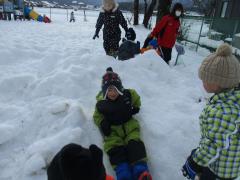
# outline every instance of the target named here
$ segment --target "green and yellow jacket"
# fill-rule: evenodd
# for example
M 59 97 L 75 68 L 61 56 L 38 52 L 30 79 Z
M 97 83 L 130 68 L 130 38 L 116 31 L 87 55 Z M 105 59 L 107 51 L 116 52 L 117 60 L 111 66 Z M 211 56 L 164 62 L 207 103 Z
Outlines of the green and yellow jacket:
M 222 178 L 235 178 L 240 176 L 240 88 L 235 88 L 222 93 L 216 94 L 211 98 L 200 116 L 201 138 L 199 146 L 196 151 L 193 155 L 193 159 L 198 165 L 208 167 L 218 176 Z
M 131 106 L 135 108 L 140 108 L 141 104 L 140 97 L 134 89 L 125 89 L 124 91 L 128 93 L 127 96 L 131 96 L 130 97 Z M 98 107 L 95 107 L 95 111 L 93 117 L 95 123 L 99 128 L 101 121 L 105 118 L 104 115 L 105 114 L 100 113 L 98 109 L 96 108 Z M 100 91 L 96 97 L 97 102 L 102 101 L 107 101 L 109 100 L 105 100 L 101 91 Z M 113 124 L 117 125 L 117 124 L 121 125 L 122 124 L 121 122 L 117 122 L 118 116 L 117 118 L 116 116 L 116 120 L 114 124 L 114 121 Z M 116 104 L 114 101 L 112 105 Z M 121 119 L 119 120 L 118 121 L 122 121 Z M 125 122 L 124 119 L 123 122 Z M 120 108 L 119 111 L 121 110 Z M 133 118 L 132 116 L 131 119 Z
M 111 113 L 109 115 L 105 115 L 102 113 L 100 113 L 96 105 L 95 111 L 93 115 L 93 118 L 96 125 L 100 128 L 100 125 L 104 118 L 105 119 L 109 120 L 111 123 L 111 133 L 109 136 L 105 136 L 104 139 L 104 150 L 107 152 L 113 148 L 117 146 L 122 146 L 127 145 L 130 140 L 140 141 L 141 140 L 140 135 L 140 128 L 139 123 L 132 115 L 136 113 L 134 113 L 129 116 L 124 114 L 127 112 L 123 110 L 129 105 L 126 105 L 125 103 L 124 107 L 117 107 L 122 105 L 117 103 L 119 102 L 113 102 L 104 99 L 102 92 L 99 92 L 97 96 L 96 95 L 97 103 L 101 102 L 105 103 L 105 101 L 110 104 L 109 108 L 106 108 L 110 111 L 115 108 L 117 109 L 117 112 Z M 119 97 L 125 101 L 126 96 L 130 97 L 130 105 L 131 107 L 139 110 L 139 109 L 141 105 L 140 97 L 135 90 L 131 89 L 126 89 L 128 90 L 124 90 L 123 96 Z

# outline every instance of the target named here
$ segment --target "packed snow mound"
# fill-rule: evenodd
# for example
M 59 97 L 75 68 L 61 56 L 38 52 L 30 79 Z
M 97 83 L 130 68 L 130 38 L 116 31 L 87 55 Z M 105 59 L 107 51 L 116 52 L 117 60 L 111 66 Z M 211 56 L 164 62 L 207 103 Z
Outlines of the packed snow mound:
M 0 47 L 8 46 L 9 48 L 0 48 L 1 59 L 0 84 L 0 180 L 47 180 L 46 167 L 58 151 L 65 145 L 72 142 L 87 147 L 91 144 L 96 144 L 102 148 L 102 137 L 92 118 L 95 107 L 97 93 L 101 90 L 101 79 L 107 67 L 111 67 L 120 77 L 125 88 L 134 88 L 140 96 L 142 104 L 140 112 L 135 116 L 140 121 L 142 138 L 145 143 L 148 155 L 150 170 L 154 180 L 177 180 L 184 179 L 180 170 L 192 148 L 196 148 L 199 138 L 199 132 L 198 117 L 205 102 L 198 100 L 205 96 L 201 87 L 201 83 L 197 76 L 197 70 L 203 57 L 187 49 L 185 55 L 179 58 L 180 65 L 173 67 L 177 52 L 173 49 L 173 59 L 170 67 L 152 50 L 127 61 L 119 61 L 110 56 L 106 56 L 102 46 L 102 36 L 100 32 L 100 38 L 94 41 L 92 39 L 95 29 L 96 20 L 99 12 L 88 12 L 88 22 L 78 21 L 74 24 L 65 23 L 65 11 L 55 13 L 53 9 L 53 24 L 40 24 L 36 22 L 0 22 L 0 28 L 5 34 L 1 38 Z M 135 27 L 138 38 L 142 43 L 149 31 L 141 27 Z M 108 173 L 115 175 L 105 152 L 104 161 Z
M 16 134 L 18 134 L 16 130 L 17 130 L 17 127 L 16 127 L 12 125 L 6 124 L 0 124 L 0 145 L 8 141 L 16 136 L 18 135 Z

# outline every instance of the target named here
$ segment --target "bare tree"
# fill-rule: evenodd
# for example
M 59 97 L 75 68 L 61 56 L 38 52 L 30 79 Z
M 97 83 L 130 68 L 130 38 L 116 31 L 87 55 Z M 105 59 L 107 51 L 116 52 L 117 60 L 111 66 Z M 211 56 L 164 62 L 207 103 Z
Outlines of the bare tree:
M 139 0 L 134 0 L 134 25 L 138 25 L 139 23 Z
M 157 14 L 156 23 L 165 15 L 169 13 L 170 12 L 170 8 L 172 3 L 172 0 L 152 0 L 150 4 L 146 10 L 144 16 L 144 18 L 143 23 L 146 28 L 148 27 L 148 24 L 151 17 L 153 13 L 153 11 L 157 4 L 157 11 L 158 9 Z
M 148 4 L 147 1 L 148 0 L 144 0 L 144 15 L 146 13 Z
M 158 10 L 157 14 L 156 23 L 165 15 L 170 13 L 170 9 L 172 2 L 172 0 L 158 0 L 158 5 L 157 10 Z
M 205 15 L 209 17 L 213 17 L 215 13 L 216 9 L 216 4 L 217 6 L 216 2 L 217 4 L 216 0 L 212 0 L 208 1 L 208 2 L 206 6 L 206 10 L 207 10 Z
M 153 13 L 153 11 L 156 5 L 157 0 L 152 0 L 150 4 L 147 8 L 146 13 L 145 11 L 143 22 L 143 24 L 147 29 L 149 21 Z

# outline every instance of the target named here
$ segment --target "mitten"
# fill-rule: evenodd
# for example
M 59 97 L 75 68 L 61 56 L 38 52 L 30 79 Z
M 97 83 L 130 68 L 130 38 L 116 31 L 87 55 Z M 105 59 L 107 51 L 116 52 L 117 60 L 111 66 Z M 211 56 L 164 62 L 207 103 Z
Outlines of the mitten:
M 134 115 L 138 113 L 140 109 L 141 108 L 136 107 L 132 107 L 132 112 L 131 110 L 132 114 L 133 115 Z
M 187 160 L 183 166 L 182 169 L 183 176 L 187 177 L 189 179 L 194 180 L 196 175 L 202 172 L 203 167 L 198 165 L 198 164 L 194 162 L 191 156 L 189 156 Z
M 95 40 L 97 36 L 98 39 L 99 37 L 98 33 L 94 33 L 96 34 L 93 36 L 94 41 Z
M 100 122 L 100 126 L 101 132 L 102 132 L 104 136 L 109 136 L 111 133 L 111 124 L 108 122 L 110 121 L 108 121 L 104 119 L 103 119 L 101 123 Z

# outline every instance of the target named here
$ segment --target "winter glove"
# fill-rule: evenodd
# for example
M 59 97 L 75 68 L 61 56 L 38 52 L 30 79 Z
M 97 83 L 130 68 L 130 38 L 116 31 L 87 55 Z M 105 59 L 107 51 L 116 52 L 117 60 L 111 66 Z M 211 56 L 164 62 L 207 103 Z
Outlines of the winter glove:
M 99 38 L 99 37 L 98 33 L 95 33 L 94 37 L 93 35 L 93 40 L 97 39 L 96 38 L 96 37 Z
M 101 132 L 102 132 L 104 136 L 109 136 L 111 133 L 111 124 L 109 123 L 110 122 L 105 119 L 104 118 L 100 124 L 100 126 Z
M 149 43 L 152 39 L 153 41 L 153 36 L 149 36 L 145 39 L 144 44 L 142 48 L 147 48 L 149 45 Z
M 182 169 L 183 176 L 187 177 L 189 179 L 194 180 L 196 175 L 202 172 L 203 167 L 194 162 L 193 158 L 192 157 L 192 156 L 196 150 L 197 149 L 194 149 L 191 154 L 187 159 L 187 160 L 183 166 Z
M 131 113 L 133 114 L 131 115 L 134 115 L 138 113 L 140 109 L 141 108 L 136 107 L 132 107 Z

